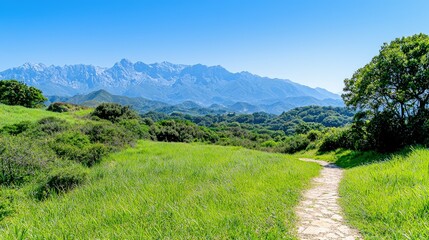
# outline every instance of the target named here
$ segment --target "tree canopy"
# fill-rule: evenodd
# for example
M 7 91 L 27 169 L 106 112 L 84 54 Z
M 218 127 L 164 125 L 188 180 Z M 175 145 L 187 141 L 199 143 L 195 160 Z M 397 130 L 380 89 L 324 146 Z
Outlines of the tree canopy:
M 0 80 L 0 103 L 8 105 L 20 105 L 25 107 L 32 108 L 38 107 L 43 105 L 43 102 L 47 100 L 43 95 L 41 90 L 34 87 L 30 87 L 23 83 L 16 80 Z
M 355 117 L 355 127 L 359 126 L 360 132 L 365 133 L 369 143 L 374 149 L 385 151 L 391 151 L 408 144 L 422 144 L 429 143 L 429 123 L 428 119 L 429 85 L 429 36 L 424 34 L 417 34 L 412 36 L 399 38 L 383 45 L 378 55 L 362 68 L 358 69 L 350 79 L 345 79 L 345 85 L 343 98 L 347 106 L 357 109 L 358 113 Z M 364 125 L 364 119 L 370 120 Z
M 429 100 L 429 36 L 424 34 L 418 34 L 408 37 L 397 38 L 389 44 L 385 43 L 381 48 L 379 55 L 375 56 L 370 63 L 359 69 L 355 73 L 351 78 L 345 80 L 344 94 L 342 96 L 346 104 L 361 110 L 370 110 L 374 113 L 382 111 L 388 111 L 394 113 L 398 118 L 403 119 L 412 116 L 417 115 L 425 110 Z

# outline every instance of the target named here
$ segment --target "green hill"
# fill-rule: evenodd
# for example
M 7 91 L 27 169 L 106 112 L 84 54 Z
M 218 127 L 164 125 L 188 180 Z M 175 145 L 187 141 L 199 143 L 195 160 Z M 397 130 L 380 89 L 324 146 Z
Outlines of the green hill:
M 91 109 L 88 109 L 75 112 L 63 113 L 58 113 L 47 111 L 43 109 L 37 109 L 27 108 L 20 106 L 11 106 L 0 104 L 0 128 L 6 125 L 18 123 L 23 121 L 27 121 L 34 122 L 43 118 L 48 117 L 55 117 L 66 120 L 72 122 L 81 121 L 80 117 L 85 115 L 92 111 Z

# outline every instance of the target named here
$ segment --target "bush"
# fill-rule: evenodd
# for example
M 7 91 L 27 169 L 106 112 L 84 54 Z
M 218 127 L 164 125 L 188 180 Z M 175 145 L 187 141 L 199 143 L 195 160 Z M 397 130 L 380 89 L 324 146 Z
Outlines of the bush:
M 39 200 L 43 200 L 52 195 L 53 194 L 59 194 L 67 192 L 79 185 L 85 182 L 87 177 L 88 171 L 82 167 L 78 165 L 71 165 L 73 166 L 64 167 L 56 169 L 50 173 L 39 183 L 34 192 L 34 196 Z
M 60 102 L 56 102 L 51 104 L 50 104 L 47 109 L 49 111 L 62 113 L 63 112 L 68 112 L 75 111 L 87 108 L 79 105 L 68 103 Z
M 127 119 L 138 119 L 140 118 L 138 114 L 127 106 L 123 106 L 119 104 L 113 103 L 103 103 L 96 107 L 96 109 L 90 115 L 95 116 L 101 119 L 110 120 L 108 121 L 115 122 L 119 122 L 120 120 Z
M 83 130 L 85 134 L 89 136 L 91 143 L 101 143 L 106 145 L 113 150 L 118 150 L 128 145 L 132 146 L 136 143 L 136 138 L 134 134 L 133 134 L 123 127 L 118 125 L 107 122 L 102 123 L 92 124 L 86 126 Z
M 268 140 L 266 141 L 262 143 L 261 142 L 261 147 L 270 148 L 274 147 L 278 145 L 278 143 L 273 140 Z
M 350 129 L 344 129 L 332 128 L 331 130 L 326 133 L 324 138 L 322 140 L 321 144 L 319 148 L 319 151 L 323 152 L 335 150 L 339 148 L 350 149 L 354 149 L 355 143 L 354 139 L 352 139 L 352 137 Z
M 17 185 L 26 182 L 31 178 L 46 171 L 51 163 L 55 162 L 56 158 L 50 149 L 43 147 L 43 144 L 35 140 L 19 136 L 12 136 L 5 138 L 0 138 L 0 184 L 9 185 Z
M 288 153 L 290 154 L 293 153 L 306 149 L 310 142 L 307 137 L 304 136 L 306 135 L 295 135 L 295 136 L 287 138 L 286 139 L 286 140 L 277 146 L 276 149 L 277 152 Z
M 34 125 L 29 121 L 25 121 L 18 123 L 4 126 L 1 130 L 0 128 L 0 132 L 5 133 L 12 135 L 17 135 L 26 131 L 32 127 L 30 126 Z
M 46 117 L 48 118 L 44 118 L 38 121 L 38 127 L 37 125 L 38 130 L 39 130 L 50 135 L 65 131 L 70 128 L 70 125 L 64 120 L 54 117 Z
M 310 130 L 307 134 L 307 139 L 308 139 L 312 142 L 316 141 L 317 140 L 321 137 L 322 133 L 320 131 L 316 130 Z
M 165 120 L 159 122 L 151 127 L 150 131 L 151 135 L 155 136 L 157 141 L 174 142 L 184 142 L 205 141 L 213 143 L 217 141 L 219 138 L 216 133 L 206 128 L 202 128 L 193 123 L 187 121 L 175 120 Z
M 119 124 L 121 126 L 128 130 L 130 132 L 134 134 L 136 138 L 141 139 L 150 139 L 151 137 L 149 131 L 149 126 L 142 124 L 139 120 L 135 119 L 126 119 L 120 121 Z
M 102 144 L 98 143 L 92 144 L 90 141 L 89 137 L 79 132 L 68 132 L 57 136 L 51 144 L 52 149 L 56 152 L 58 156 L 71 160 L 72 160 L 87 166 L 91 166 L 101 161 L 101 158 L 108 153 L 108 148 Z

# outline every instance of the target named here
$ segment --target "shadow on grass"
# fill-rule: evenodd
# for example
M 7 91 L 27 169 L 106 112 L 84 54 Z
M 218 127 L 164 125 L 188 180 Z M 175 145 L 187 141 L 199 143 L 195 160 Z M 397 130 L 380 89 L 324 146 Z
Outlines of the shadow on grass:
M 398 156 L 396 155 L 404 156 L 408 155 L 412 151 L 413 147 L 408 147 L 393 153 L 381 153 L 373 151 L 357 151 L 341 149 L 335 151 L 334 154 L 336 159 L 334 163 L 339 167 L 347 169 L 363 165 L 379 162 L 390 160 L 393 155 Z M 316 154 L 328 154 L 325 152 L 319 152 Z

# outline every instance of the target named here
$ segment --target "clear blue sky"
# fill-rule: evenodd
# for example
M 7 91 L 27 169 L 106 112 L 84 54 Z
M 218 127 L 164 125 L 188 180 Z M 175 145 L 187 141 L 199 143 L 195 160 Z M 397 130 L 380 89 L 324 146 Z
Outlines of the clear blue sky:
M 264 76 L 290 79 L 301 84 L 323 87 L 335 92 L 341 92 L 344 78 L 350 77 L 357 68 L 361 67 L 377 54 L 381 45 L 398 37 L 421 33 L 429 34 L 429 1 L 425 0 L 245 0 L 145 0 L 138 1 L 76 0 L 36 1 L 0 0 L 0 71 L 29 62 L 59 65 L 81 63 L 108 67 L 123 58 L 150 63 L 164 61 L 187 64 L 221 65 L 233 72 L 247 71 Z

